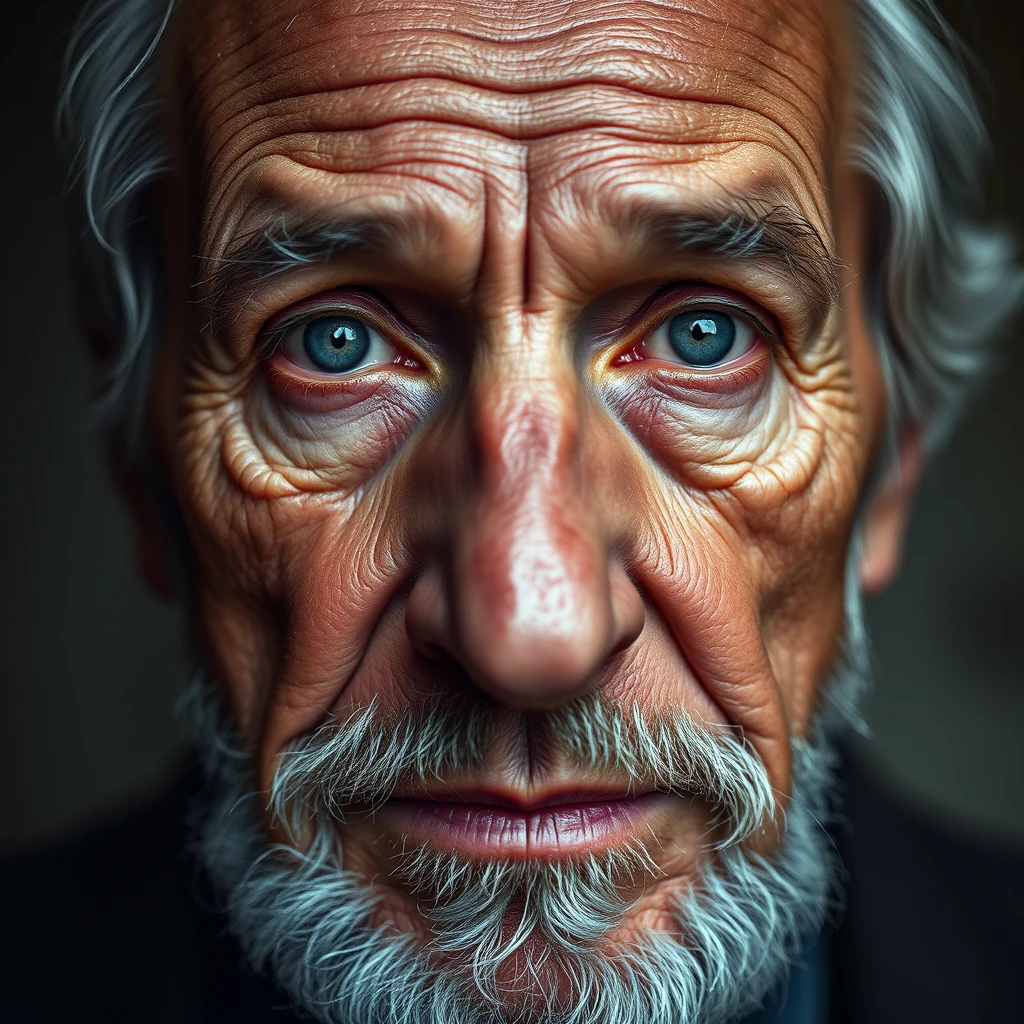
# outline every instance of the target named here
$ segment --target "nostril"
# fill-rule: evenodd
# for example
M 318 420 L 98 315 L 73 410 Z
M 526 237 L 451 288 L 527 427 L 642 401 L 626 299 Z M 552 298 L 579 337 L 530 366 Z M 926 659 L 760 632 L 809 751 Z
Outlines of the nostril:
M 455 657 L 440 644 L 429 641 L 413 645 L 417 654 L 436 665 L 454 670 L 462 668 Z

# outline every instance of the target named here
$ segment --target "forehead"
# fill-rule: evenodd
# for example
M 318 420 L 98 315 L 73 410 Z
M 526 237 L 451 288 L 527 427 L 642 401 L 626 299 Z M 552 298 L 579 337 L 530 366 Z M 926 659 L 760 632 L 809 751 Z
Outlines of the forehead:
M 586 205 L 580 196 L 604 196 L 615 179 L 642 191 L 672 182 L 733 193 L 754 186 L 798 196 L 795 202 L 817 221 L 824 221 L 835 106 L 834 10 L 830 0 L 695 0 L 665 3 L 531 0 L 443 3 L 270 0 L 194 0 L 182 9 L 179 30 L 185 138 L 199 185 L 206 231 L 215 236 L 237 233 L 247 218 L 257 220 L 276 204 L 351 203 L 362 186 L 397 202 L 412 192 L 442 196 L 448 205 L 478 206 L 487 193 L 521 207 L 527 190 L 548 196 L 550 204 Z

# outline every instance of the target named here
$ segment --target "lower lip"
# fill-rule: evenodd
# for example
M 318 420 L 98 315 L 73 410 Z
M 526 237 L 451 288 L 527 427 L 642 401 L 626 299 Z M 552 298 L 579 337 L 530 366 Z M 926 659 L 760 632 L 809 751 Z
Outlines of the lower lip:
M 401 831 L 404 840 L 471 857 L 504 857 L 515 859 L 566 857 L 620 846 L 633 840 L 651 837 L 650 819 L 673 798 L 664 794 L 651 793 L 633 798 L 587 803 L 564 804 L 522 812 L 500 806 L 420 800 L 391 799 L 378 811 L 376 819 Z

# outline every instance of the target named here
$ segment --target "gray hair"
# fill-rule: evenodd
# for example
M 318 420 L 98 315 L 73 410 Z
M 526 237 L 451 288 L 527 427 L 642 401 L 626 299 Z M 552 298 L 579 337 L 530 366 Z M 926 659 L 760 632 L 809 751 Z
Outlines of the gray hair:
M 818 718 L 809 741 L 793 739 L 793 785 L 781 845 L 771 858 L 750 853 L 739 844 L 752 822 L 744 807 L 761 814 L 774 800 L 765 768 L 737 734 L 698 725 L 681 708 L 669 715 L 667 731 L 629 708 L 619 720 L 593 700 L 553 713 L 550 741 L 593 769 L 624 747 L 633 778 L 654 779 L 672 762 L 684 770 L 664 782 L 668 790 L 690 795 L 689 785 L 713 782 L 711 800 L 732 819 L 730 837 L 704 847 L 697 879 L 670 898 L 671 930 L 650 932 L 606 950 L 601 943 L 635 904 L 636 893 L 662 877 L 647 848 L 638 843 L 561 861 L 473 861 L 453 852 L 413 846 L 395 857 L 389 874 L 409 888 L 432 934 L 426 944 L 379 921 L 381 892 L 345 864 L 345 848 L 335 828 L 346 800 L 388 796 L 391 776 L 438 777 L 472 769 L 481 737 L 474 716 L 450 700 L 422 710 L 438 728 L 395 728 L 373 706 L 300 740 L 281 756 L 270 793 L 254 792 L 247 768 L 249 755 L 220 707 L 214 685 L 200 678 L 189 695 L 188 718 L 206 758 L 206 780 L 196 811 L 194 847 L 205 865 L 230 924 L 255 968 L 270 975 L 300 1008 L 326 1024 L 648 1024 L 653 1021 L 719 1024 L 746 1016 L 776 987 L 819 930 L 833 901 L 838 865 L 822 823 L 832 820 L 834 756 L 826 718 Z M 268 845 L 261 823 L 262 810 L 270 811 L 294 833 L 301 822 L 309 845 Z M 854 647 L 829 687 L 845 687 L 863 672 L 867 649 Z M 564 1006 L 553 1002 L 553 980 L 565 977 Z
M 980 175 L 989 149 L 986 133 L 963 66 L 962 50 L 931 0 L 849 0 L 862 48 L 857 84 L 859 122 L 848 159 L 876 184 L 881 201 L 873 229 L 871 266 L 867 269 L 867 316 L 888 387 L 890 442 L 915 427 L 933 444 L 946 432 L 967 393 L 988 365 L 992 341 L 1022 295 L 1022 279 L 1006 232 L 979 219 L 982 194 Z M 114 347 L 101 372 L 102 412 L 127 453 L 138 452 L 148 372 L 159 339 L 162 278 L 152 216 L 152 186 L 174 170 L 161 122 L 161 86 L 153 54 L 179 0 L 88 0 L 68 46 L 58 118 L 71 153 L 78 234 L 75 257 L 82 308 L 89 329 Z

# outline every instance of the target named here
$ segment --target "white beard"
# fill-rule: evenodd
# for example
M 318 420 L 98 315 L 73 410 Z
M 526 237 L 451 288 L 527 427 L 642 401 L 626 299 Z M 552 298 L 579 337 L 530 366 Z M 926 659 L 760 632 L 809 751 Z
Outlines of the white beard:
M 428 949 L 413 936 L 374 922 L 380 899 L 360 876 L 342 867 L 338 836 L 330 815 L 337 794 L 328 786 L 319 801 L 312 792 L 324 780 L 324 746 L 308 740 L 295 756 L 300 778 L 284 776 L 270 795 L 298 823 L 295 800 L 304 799 L 305 821 L 313 821 L 312 840 L 304 853 L 290 846 L 268 847 L 260 820 L 264 797 L 251 791 L 248 759 L 221 724 L 206 689 L 194 704 L 209 762 L 197 840 L 200 856 L 223 895 L 229 920 L 254 966 L 266 972 L 306 1011 L 325 1024 L 718 1024 L 750 1014 L 786 976 L 790 963 L 818 933 L 832 901 L 835 862 L 830 840 L 822 825 L 832 817 L 834 756 L 831 732 L 852 712 L 866 677 L 866 650 L 856 597 L 848 603 L 847 652 L 829 687 L 810 741 L 795 740 L 792 794 L 783 841 L 770 859 L 743 852 L 737 827 L 702 868 L 696 883 L 677 894 L 672 911 L 678 933 L 650 932 L 629 945 L 603 949 L 598 943 L 630 909 L 619 884 L 656 870 L 645 851 L 631 848 L 572 861 L 472 864 L 455 855 L 415 849 L 392 874 L 425 899 L 420 908 L 435 932 Z M 368 764 L 359 738 L 348 744 L 352 763 Z M 373 736 L 372 715 L 356 725 Z M 435 769 L 450 754 L 435 751 Z M 689 763 L 682 777 L 693 780 L 695 768 Z M 549 979 L 561 977 L 557 999 Z
M 829 746 L 795 743 L 794 785 L 784 841 L 771 859 L 751 857 L 735 845 L 720 852 L 695 887 L 677 896 L 675 913 L 682 939 L 662 933 L 611 954 L 593 946 L 629 909 L 615 882 L 626 871 L 641 875 L 649 867 L 640 851 L 616 852 L 571 862 L 470 865 L 454 854 L 430 855 L 422 850 L 395 871 L 412 886 L 435 894 L 426 912 L 436 930 L 436 948 L 461 955 L 438 962 L 429 958 L 412 937 L 371 923 L 378 902 L 360 876 L 340 868 L 336 834 L 329 824 L 319 826 L 305 854 L 290 847 L 268 848 L 260 821 L 260 800 L 247 784 L 246 762 L 215 751 L 199 834 L 201 857 L 225 897 L 229 920 L 251 959 L 318 1020 L 340 1024 L 489 1024 L 515 1021 L 558 1024 L 713 1024 L 750 1013 L 782 978 L 803 943 L 818 933 L 830 902 L 833 858 L 828 836 L 817 822 L 828 819 L 832 776 Z M 532 936 L 542 936 L 541 950 L 516 963 L 524 998 L 509 999 L 507 979 L 498 980 L 498 970 Z M 574 982 L 556 1004 L 544 1005 L 530 982 L 555 965 Z M 522 907 L 520 927 L 509 936 L 506 916 L 513 900 Z M 526 1012 L 526 988 L 535 992 Z

